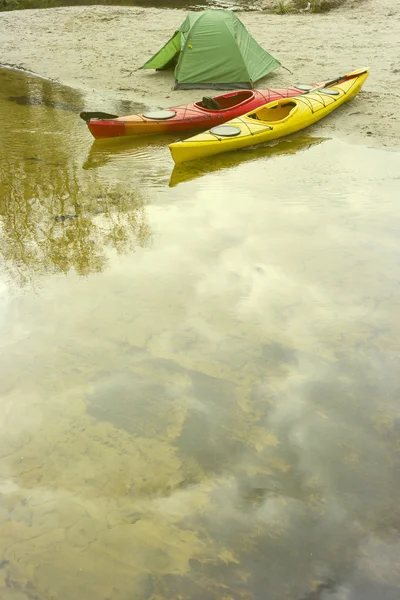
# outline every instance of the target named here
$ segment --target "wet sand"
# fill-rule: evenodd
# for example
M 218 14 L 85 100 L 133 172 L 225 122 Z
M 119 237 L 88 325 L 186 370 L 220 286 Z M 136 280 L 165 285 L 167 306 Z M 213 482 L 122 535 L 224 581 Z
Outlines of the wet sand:
M 169 72 L 137 71 L 138 67 L 163 45 L 185 17 L 186 11 L 148 8 L 91 6 L 19 11 L 0 13 L 0 63 L 19 66 L 86 92 L 88 109 L 106 110 L 114 97 L 148 107 L 177 105 L 207 93 L 200 90 L 173 91 L 173 73 Z M 338 115 L 326 119 L 313 128 L 314 135 L 335 133 L 336 137 L 368 138 L 373 145 L 396 145 L 400 137 L 400 70 L 398 66 L 398 37 L 400 8 L 390 0 L 350 2 L 338 10 L 325 14 L 310 13 L 278 15 L 261 12 L 238 13 L 239 17 L 258 41 L 281 61 L 294 75 L 281 68 L 257 84 L 258 88 L 285 86 L 292 83 L 307 83 L 337 76 L 359 67 L 370 66 L 371 74 L 360 97 Z

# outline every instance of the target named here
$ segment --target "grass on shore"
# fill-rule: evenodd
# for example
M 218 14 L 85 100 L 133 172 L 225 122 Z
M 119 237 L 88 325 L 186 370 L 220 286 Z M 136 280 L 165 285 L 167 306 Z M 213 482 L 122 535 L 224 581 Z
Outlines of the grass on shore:
M 305 12 L 318 13 L 327 12 L 333 9 L 338 8 L 346 2 L 346 0 L 277 0 L 275 13 L 280 14 L 286 14 L 296 12 Z

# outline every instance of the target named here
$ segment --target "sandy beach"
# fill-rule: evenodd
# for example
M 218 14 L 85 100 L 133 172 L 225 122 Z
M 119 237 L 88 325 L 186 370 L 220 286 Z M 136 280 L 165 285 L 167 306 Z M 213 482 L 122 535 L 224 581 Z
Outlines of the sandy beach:
M 190 101 L 206 93 L 200 90 L 173 91 L 173 73 L 135 70 L 166 42 L 185 17 L 186 11 L 148 8 L 89 6 L 84 7 L 26 10 L 0 13 L 0 63 L 24 68 L 59 82 L 92 93 L 98 93 L 102 101 L 100 106 L 86 106 L 90 110 L 107 110 L 107 95 L 150 106 L 170 106 Z M 361 95 L 339 114 L 321 122 L 312 129 L 316 135 L 334 133 L 340 137 L 367 138 L 372 145 L 396 146 L 400 139 L 400 67 L 398 63 L 398 36 L 400 24 L 400 3 L 392 0 L 366 0 L 359 3 L 350 1 L 341 8 L 324 14 L 302 13 L 278 15 L 265 12 L 239 12 L 239 17 L 259 43 L 279 59 L 293 74 L 281 68 L 256 84 L 258 88 L 285 86 L 294 83 L 307 83 L 337 76 L 360 67 L 370 67 L 371 74 Z

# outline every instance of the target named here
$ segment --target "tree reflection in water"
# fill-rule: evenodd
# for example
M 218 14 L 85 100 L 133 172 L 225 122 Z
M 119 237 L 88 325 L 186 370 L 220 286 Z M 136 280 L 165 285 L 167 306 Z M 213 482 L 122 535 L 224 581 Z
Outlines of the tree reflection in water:
M 44 274 L 74 270 L 82 276 L 101 271 L 107 263 L 107 257 L 111 247 L 119 253 L 133 250 L 135 246 L 145 244 L 149 234 L 142 195 L 132 184 L 101 181 L 96 175 L 82 171 L 76 137 L 80 120 L 76 112 L 84 103 L 79 92 L 27 74 L 0 70 L 1 91 L 0 96 L 0 115 L 5 122 L 4 143 L 0 147 L 0 251 L 4 268 L 16 285 L 23 285 Z M 13 102 L 14 97 L 27 99 L 22 103 Z
M 137 244 L 144 244 L 150 235 L 145 216 L 143 200 L 136 191 L 128 191 L 121 186 L 106 185 L 86 180 L 80 182 L 76 171 L 53 167 L 41 170 L 40 162 L 34 169 L 27 172 L 21 163 L 17 165 L 3 161 L 0 166 L 0 176 L 3 182 L 3 195 L 0 206 L 2 225 L 0 233 L 0 250 L 5 268 L 21 285 L 42 274 L 60 271 L 66 273 L 73 268 L 80 275 L 102 271 L 107 261 L 107 247 L 112 247 L 118 252 L 132 251 Z

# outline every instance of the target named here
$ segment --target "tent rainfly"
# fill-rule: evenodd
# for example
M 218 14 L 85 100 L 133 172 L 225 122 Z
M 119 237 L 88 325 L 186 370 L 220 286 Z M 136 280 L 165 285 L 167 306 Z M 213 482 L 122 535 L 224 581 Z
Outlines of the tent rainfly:
M 201 12 L 190 12 L 181 26 L 161 49 L 140 68 L 161 70 L 175 65 L 175 89 L 188 89 L 192 88 L 217 89 L 253 88 L 255 82 L 280 66 L 280 62 L 263 49 L 249 33 L 243 24 L 231 10 L 206 10 Z

